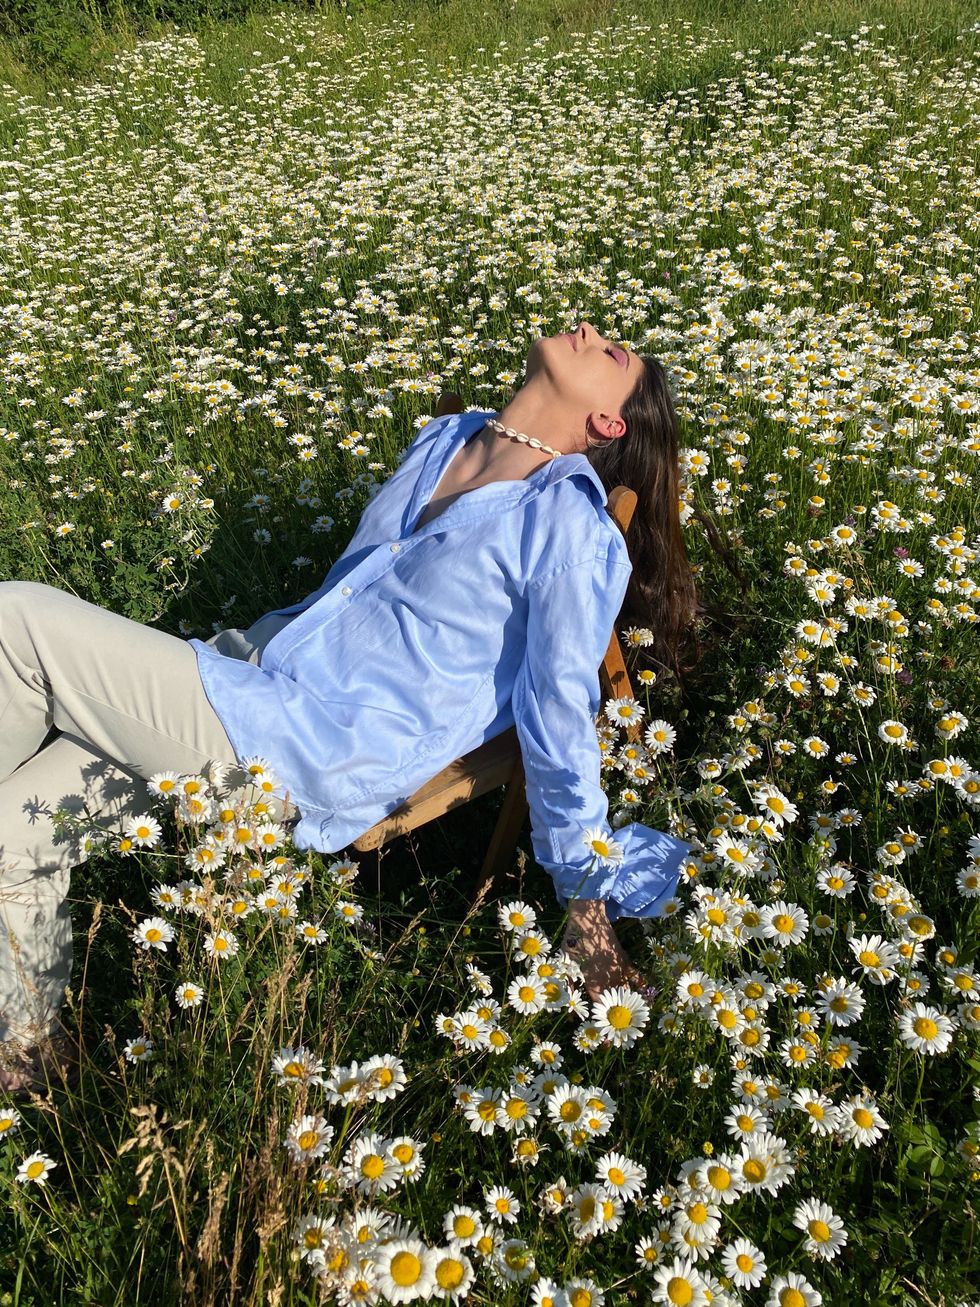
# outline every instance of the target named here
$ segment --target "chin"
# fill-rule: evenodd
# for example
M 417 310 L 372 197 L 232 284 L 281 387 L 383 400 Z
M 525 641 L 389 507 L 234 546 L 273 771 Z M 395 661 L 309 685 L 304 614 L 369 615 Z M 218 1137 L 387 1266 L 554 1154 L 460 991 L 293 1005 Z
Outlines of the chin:
M 536 367 L 541 362 L 554 355 L 560 345 L 564 340 L 564 336 L 541 336 L 533 340 L 528 350 L 526 362 L 528 369 Z

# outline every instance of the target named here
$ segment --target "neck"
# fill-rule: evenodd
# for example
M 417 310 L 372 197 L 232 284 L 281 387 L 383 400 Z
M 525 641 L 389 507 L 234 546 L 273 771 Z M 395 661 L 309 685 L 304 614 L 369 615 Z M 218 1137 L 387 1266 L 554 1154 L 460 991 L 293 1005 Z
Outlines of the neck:
M 584 452 L 584 444 L 580 447 L 568 433 L 577 429 L 575 419 L 566 415 L 552 393 L 547 393 L 531 379 L 527 382 L 496 415 L 501 424 L 538 440 L 562 454 Z M 519 471 L 521 476 L 552 460 L 552 456 L 486 426 L 469 442 L 481 450 L 483 466 Z

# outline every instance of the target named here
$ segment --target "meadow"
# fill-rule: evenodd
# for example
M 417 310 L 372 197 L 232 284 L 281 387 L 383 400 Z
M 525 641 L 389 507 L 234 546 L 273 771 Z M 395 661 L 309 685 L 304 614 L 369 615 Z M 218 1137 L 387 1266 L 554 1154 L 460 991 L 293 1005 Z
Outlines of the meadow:
M 707 613 L 701 663 L 686 687 L 646 666 L 647 628 L 622 626 L 637 698 L 605 702 L 597 724 L 613 828 L 637 819 L 686 839 L 693 849 L 665 914 L 621 931 L 651 986 L 590 1002 L 567 954 L 551 882 L 520 844 L 498 900 L 469 905 L 497 808 L 491 795 L 365 858 L 297 853 L 268 810 L 282 782 L 257 758 L 247 801 L 232 802 L 220 773 L 156 776 L 152 810 L 103 839 L 73 878 L 75 965 L 66 1018 L 84 1048 L 77 1082 L 0 1109 L 0 1304 L 365 1304 L 421 1301 L 543 1307 L 977 1306 L 980 1280 L 980 913 L 978 597 L 980 25 L 969 4 L 528 5 L 483 12 L 466 0 L 348 14 L 275 13 L 205 32 L 176 31 L 120 49 L 91 79 L 57 84 L 10 64 L 0 87 L 0 577 L 43 581 L 185 638 L 243 625 L 314 590 L 444 390 L 496 411 L 519 382 L 530 341 L 587 321 L 667 365 L 683 427 L 681 515 Z

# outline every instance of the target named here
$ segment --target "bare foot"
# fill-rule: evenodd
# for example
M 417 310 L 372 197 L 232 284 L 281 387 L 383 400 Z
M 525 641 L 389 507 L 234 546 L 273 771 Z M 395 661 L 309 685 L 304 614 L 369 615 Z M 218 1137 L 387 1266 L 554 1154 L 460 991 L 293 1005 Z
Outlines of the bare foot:
M 7 1056 L 0 1070 L 0 1091 L 16 1097 L 27 1097 L 32 1093 L 45 1094 L 54 1083 L 69 1084 L 75 1079 L 77 1073 L 78 1051 L 71 1040 L 61 1031 L 44 1041 L 28 1048 L 7 1046 Z
M 620 942 L 614 928 L 606 916 L 604 904 L 600 901 L 574 901 L 570 906 L 569 923 L 561 945 L 581 965 L 589 997 L 595 1002 L 603 990 L 619 986 L 629 986 L 641 990 L 645 988 L 645 980 Z

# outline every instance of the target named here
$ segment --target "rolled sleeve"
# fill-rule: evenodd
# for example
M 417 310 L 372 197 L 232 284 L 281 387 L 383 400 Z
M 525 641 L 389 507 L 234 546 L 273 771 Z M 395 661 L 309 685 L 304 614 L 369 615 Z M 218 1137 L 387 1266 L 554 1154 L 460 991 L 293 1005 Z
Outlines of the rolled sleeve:
M 692 846 L 664 832 L 634 822 L 609 833 L 624 850 L 619 864 L 596 862 L 584 843 L 585 830 L 598 827 L 608 831 L 608 799 L 600 783 L 601 761 L 595 719 L 601 705 L 599 668 L 628 584 L 631 566 L 612 552 L 569 563 L 529 586 L 526 654 L 515 681 L 513 704 L 516 730 L 522 751 L 530 816 L 532 846 L 536 860 L 551 876 L 562 907 L 572 898 L 605 900 L 608 919 L 657 916 L 675 890 L 680 869 Z

